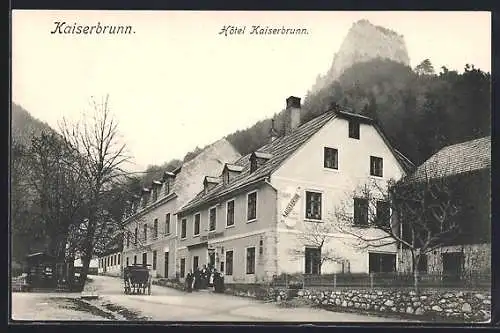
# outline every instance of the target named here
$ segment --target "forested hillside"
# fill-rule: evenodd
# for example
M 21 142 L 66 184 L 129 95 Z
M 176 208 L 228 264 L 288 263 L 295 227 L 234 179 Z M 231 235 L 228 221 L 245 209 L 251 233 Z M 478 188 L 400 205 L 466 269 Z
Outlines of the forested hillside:
M 43 132 L 53 132 L 53 129 L 47 124 L 31 116 L 28 111 L 21 106 L 15 103 L 12 103 L 12 111 L 11 115 L 12 127 L 11 125 L 12 133 L 12 141 L 25 146 L 30 145 L 31 141 L 34 136 L 39 136 Z
M 302 123 L 306 122 L 329 109 L 333 103 L 350 108 L 353 112 L 362 113 L 377 119 L 396 148 L 417 164 L 421 163 L 433 153 L 444 146 L 490 134 L 490 95 L 491 75 L 466 64 L 463 73 L 442 68 L 436 73 L 430 61 L 426 59 L 414 69 L 400 63 L 388 60 L 377 59 L 367 62 L 359 63 L 346 70 L 337 81 L 314 93 L 308 93 L 303 102 Z M 271 118 L 263 120 L 248 128 L 230 134 L 226 137 L 242 155 L 252 152 L 266 143 L 271 125 Z M 161 166 L 149 166 L 142 182 L 146 186 L 165 169 L 173 169 L 180 164 L 180 160 L 172 160 Z M 283 135 L 284 125 L 283 120 L 284 112 L 280 111 L 275 114 L 275 126 L 279 133 Z M 197 155 L 199 149 L 185 155 L 190 156 Z

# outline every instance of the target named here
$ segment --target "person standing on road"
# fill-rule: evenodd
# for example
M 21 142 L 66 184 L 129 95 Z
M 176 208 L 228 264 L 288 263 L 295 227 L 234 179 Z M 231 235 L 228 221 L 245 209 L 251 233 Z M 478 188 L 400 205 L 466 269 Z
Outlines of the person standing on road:
M 201 276 L 200 271 L 198 267 L 196 267 L 194 273 L 194 277 L 193 288 L 196 292 L 200 287 L 200 280 Z
M 192 292 L 193 276 L 193 274 L 191 270 L 190 270 L 186 277 L 186 289 L 188 293 Z
M 208 266 L 204 265 L 201 272 L 201 287 L 202 289 L 206 289 L 208 284 L 208 272 L 207 267 Z

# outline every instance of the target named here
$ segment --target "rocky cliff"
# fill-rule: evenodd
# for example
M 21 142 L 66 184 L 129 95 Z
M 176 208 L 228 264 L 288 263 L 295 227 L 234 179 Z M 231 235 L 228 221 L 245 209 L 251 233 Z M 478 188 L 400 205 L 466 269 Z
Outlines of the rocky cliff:
M 371 60 L 377 58 L 388 59 L 402 64 L 409 65 L 409 59 L 404 38 L 400 35 L 393 31 L 380 26 L 376 26 L 366 20 L 361 20 L 354 23 L 348 32 L 333 60 L 331 67 L 324 76 L 319 76 L 316 83 L 312 89 L 313 92 L 319 90 L 325 86 L 339 78 L 340 75 L 354 64 Z

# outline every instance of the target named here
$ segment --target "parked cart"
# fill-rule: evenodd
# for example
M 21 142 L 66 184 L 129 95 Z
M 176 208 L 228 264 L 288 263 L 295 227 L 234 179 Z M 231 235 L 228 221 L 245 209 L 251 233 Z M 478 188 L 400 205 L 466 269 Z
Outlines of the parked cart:
M 149 267 L 147 267 L 151 265 L 132 265 L 124 268 L 124 294 L 146 294 L 151 295 L 151 276 Z

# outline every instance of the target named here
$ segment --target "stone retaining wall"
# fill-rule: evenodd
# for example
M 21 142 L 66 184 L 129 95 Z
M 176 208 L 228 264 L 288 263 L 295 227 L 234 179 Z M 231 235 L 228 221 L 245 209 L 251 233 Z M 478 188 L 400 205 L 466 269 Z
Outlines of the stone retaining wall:
M 307 299 L 320 306 L 327 308 L 339 310 L 355 310 L 361 312 L 380 312 L 386 314 L 402 314 L 412 316 L 423 316 L 432 320 L 448 320 L 452 319 L 469 322 L 483 322 L 491 319 L 491 296 L 490 292 L 436 291 L 424 291 L 417 295 L 414 291 L 388 290 L 332 290 L 304 289 L 295 292 L 297 297 Z M 270 293 L 272 298 L 277 301 L 285 300 L 295 296 L 290 294 L 290 290 L 278 289 L 271 289 Z

